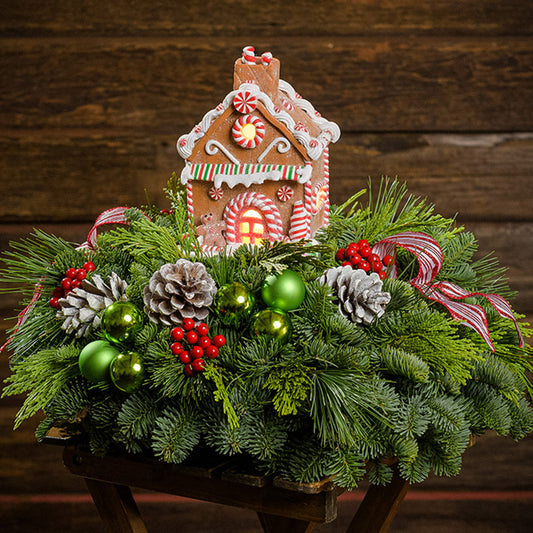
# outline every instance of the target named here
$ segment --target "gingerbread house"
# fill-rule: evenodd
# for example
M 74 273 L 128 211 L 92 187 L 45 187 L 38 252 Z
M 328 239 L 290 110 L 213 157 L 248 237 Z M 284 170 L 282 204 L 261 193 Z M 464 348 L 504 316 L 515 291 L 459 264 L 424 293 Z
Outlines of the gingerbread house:
M 187 188 L 188 209 L 196 227 L 204 248 L 231 247 L 245 243 L 258 243 L 261 239 L 293 241 L 312 238 L 318 229 L 328 224 L 329 206 L 329 163 L 328 144 L 338 140 L 341 132 L 336 124 L 324 118 L 286 82 L 279 79 L 280 63 L 268 52 L 256 57 L 253 47 L 246 47 L 235 64 L 233 89 L 216 108 L 209 111 L 190 133 L 180 137 L 176 148 L 186 163 L 180 179 Z

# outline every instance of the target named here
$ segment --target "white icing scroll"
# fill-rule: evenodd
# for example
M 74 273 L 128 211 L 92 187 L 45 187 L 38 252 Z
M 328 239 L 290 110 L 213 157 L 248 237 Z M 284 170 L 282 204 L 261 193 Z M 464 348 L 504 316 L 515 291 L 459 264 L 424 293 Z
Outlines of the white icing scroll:
M 290 148 L 290 142 L 284 137 L 278 137 L 271 142 L 268 146 L 260 155 L 257 160 L 260 164 L 265 157 L 272 148 L 277 145 L 277 149 L 279 153 L 286 153 Z
M 239 165 L 242 163 L 237 159 L 219 142 L 215 140 L 211 140 L 206 143 L 205 148 L 206 153 L 210 155 L 215 155 L 219 150 L 223 152 L 226 157 L 235 164 Z

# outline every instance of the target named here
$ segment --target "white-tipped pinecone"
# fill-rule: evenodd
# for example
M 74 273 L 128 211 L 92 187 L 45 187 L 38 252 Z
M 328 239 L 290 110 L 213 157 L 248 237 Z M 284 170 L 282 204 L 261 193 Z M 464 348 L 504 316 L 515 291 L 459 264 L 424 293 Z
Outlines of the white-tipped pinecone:
M 359 323 L 370 324 L 374 319 L 384 314 L 386 305 L 390 302 L 391 297 L 389 293 L 381 291 L 383 283 L 377 273 L 368 274 L 362 270 L 358 269 L 354 270 L 351 266 L 340 267 L 328 269 L 320 278 L 320 282 L 330 286 L 339 299 L 339 309 L 342 315 L 354 322 Z
M 99 275 L 92 276 L 91 280 L 83 279 L 81 287 L 73 290 L 59 300 L 60 308 L 57 313 L 57 317 L 64 320 L 62 327 L 68 333 L 75 333 L 77 338 L 85 337 L 94 329 L 100 327 L 100 313 L 115 301 L 127 299 L 125 295 L 127 283 L 112 272 L 107 285 Z
M 208 308 L 212 303 L 217 290 L 215 282 L 202 263 L 194 263 L 185 259 L 179 259 L 175 264 L 167 263 L 152 275 L 148 285 L 144 289 L 145 312 L 154 323 L 160 322 L 169 326 L 181 324 L 183 318 L 191 318 L 197 321 L 203 320 L 208 314 Z

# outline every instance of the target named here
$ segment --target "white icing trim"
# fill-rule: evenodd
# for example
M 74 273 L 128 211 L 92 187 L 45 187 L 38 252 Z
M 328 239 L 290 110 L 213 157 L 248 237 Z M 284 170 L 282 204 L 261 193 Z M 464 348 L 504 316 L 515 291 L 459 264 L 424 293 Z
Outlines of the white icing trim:
M 215 140 L 209 140 L 205 145 L 205 150 L 207 154 L 211 155 L 215 155 L 219 150 L 223 152 L 229 160 L 233 163 L 238 165 L 243 164 L 239 160 L 234 157 L 221 143 Z
M 261 163 L 270 150 L 277 144 L 277 149 L 279 153 L 285 153 L 289 150 L 291 145 L 288 139 L 284 137 L 278 137 L 272 141 L 268 146 L 260 155 L 257 159 L 257 163 Z
M 286 126 L 294 136 L 305 148 L 310 159 L 317 160 L 330 142 L 336 142 L 340 136 L 340 130 L 337 124 L 317 115 L 314 108 L 310 102 L 298 96 L 290 84 L 280 79 L 278 88 L 290 97 L 294 105 L 306 112 L 313 122 L 320 128 L 321 132 L 317 137 L 313 137 L 306 131 L 295 129 L 296 123 L 288 112 L 280 109 L 274 104 L 268 95 L 261 91 L 255 83 L 244 83 L 237 89 L 229 93 L 221 104 L 214 109 L 207 112 L 200 123 L 188 134 L 182 135 L 177 142 L 177 151 L 185 160 L 192 155 L 192 150 L 200 138 L 204 136 L 211 125 L 226 109 L 232 105 L 235 96 L 239 91 L 246 90 L 258 98 L 271 116 Z

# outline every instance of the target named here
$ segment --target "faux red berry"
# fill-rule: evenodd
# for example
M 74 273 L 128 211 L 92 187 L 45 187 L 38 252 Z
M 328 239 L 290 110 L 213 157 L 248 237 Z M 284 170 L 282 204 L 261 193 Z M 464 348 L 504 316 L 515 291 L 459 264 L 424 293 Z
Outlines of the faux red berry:
M 226 341 L 226 338 L 222 335 L 217 335 L 213 338 L 212 343 L 218 348 L 220 348 L 225 345 Z
M 387 272 L 382 270 L 382 271 L 379 272 L 379 276 L 381 280 L 383 280 L 387 278 Z
M 363 247 L 365 246 L 361 247 L 360 246 L 359 253 L 362 257 L 366 259 L 367 258 L 371 255 L 371 251 L 370 247 Z
M 80 281 L 86 278 L 87 276 L 87 271 L 83 269 L 77 269 L 76 274 L 76 279 L 80 280 Z
M 362 259 L 361 255 L 360 255 L 357 253 L 353 254 L 355 255 L 350 256 L 349 261 L 354 266 L 358 264 Z
M 54 308 L 58 308 L 60 307 L 59 303 L 59 299 L 56 297 L 51 297 L 49 301 L 49 305 Z
M 194 331 L 190 330 L 185 333 L 185 339 L 189 344 L 194 345 L 198 340 L 198 334 Z
M 360 269 L 366 272 L 367 272 L 371 269 L 370 264 L 368 261 L 361 261 L 358 265 L 358 269 Z
M 85 263 L 84 262 L 83 269 L 87 272 L 92 272 L 95 270 L 95 266 L 93 262 L 89 261 Z
M 170 334 L 172 338 L 176 341 L 180 341 L 184 338 L 185 333 L 183 329 L 179 327 L 174 327 L 176 328 L 171 329 Z
M 200 372 L 204 371 L 205 367 L 205 361 L 202 359 L 194 359 L 191 364 L 194 371 L 199 372 Z
M 189 318 L 185 318 L 182 324 L 184 329 L 187 331 L 193 330 L 195 326 L 195 323 L 193 319 Z
M 213 344 L 204 349 L 204 354 L 209 358 L 216 358 L 218 355 L 218 348 L 214 345 Z
M 211 345 L 211 341 L 208 336 L 204 336 L 200 337 L 197 344 L 202 348 L 204 349 Z
M 188 351 L 184 350 L 179 354 L 179 359 L 181 363 L 186 364 L 190 363 L 191 361 L 190 353 Z
M 341 262 L 345 260 L 345 250 L 344 248 L 340 248 L 336 253 L 336 259 Z
M 73 289 L 80 288 L 82 284 L 81 280 L 77 279 L 73 279 L 71 283 L 71 289 Z
M 198 359 L 204 356 L 204 349 L 197 345 L 196 345 L 191 348 L 190 353 L 192 359 Z
M 373 272 L 377 272 L 378 273 L 383 270 L 383 264 L 380 262 L 382 261 L 372 261 L 371 263 L 370 261 L 371 268 Z
M 190 363 L 184 366 L 184 374 L 189 377 L 193 377 L 195 374 L 196 373 L 192 367 Z
M 357 243 L 360 248 L 363 247 L 369 247 L 369 245 L 368 240 L 364 239 L 362 239 L 357 242 L 359 243 Z
M 171 344 L 170 348 L 173 354 L 175 355 L 179 355 L 184 349 L 181 343 L 177 342 L 175 342 Z
M 59 288 L 54 289 L 53 294 L 52 296 L 55 298 L 59 299 L 59 298 L 63 297 L 63 289 L 58 287 Z
M 352 250 L 356 252 L 358 252 L 359 248 L 359 245 L 356 243 L 352 242 L 351 244 L 350 242 L 346 248 L 346 250 Z
M 208 326 L 204 323 L 203 322 L 197 325 L 195 330 L 199 336 L 204 336 L 208 334 L 209 330 Z
M 367 260 L 372 263 L 372 262 L 376 262 L 381 261 L 381 259 L 379 255 L 375 253 L 371 253 L 368 257 Z
M 74 281 L 70 278 L 66 277 L 61 281 L 61 288 L 65 290 L 66 291 L 71 289 L 72 287 L 72 281 Z
M 343 261 L 345 262 L 341 263 L 341 266 L 351 266 L 353 265 L 349 262 L 351 261 Z
M 65 277 L 72 279 L 75 279 L 77 275 L 77 269 L 73 268 L 69 268 L 66 270 Z
M 382 262 L 384 265 L 388 267 L 389 266 L 393 263 L 393 258 L 391 255 L 387 255 L 383 257 Z

